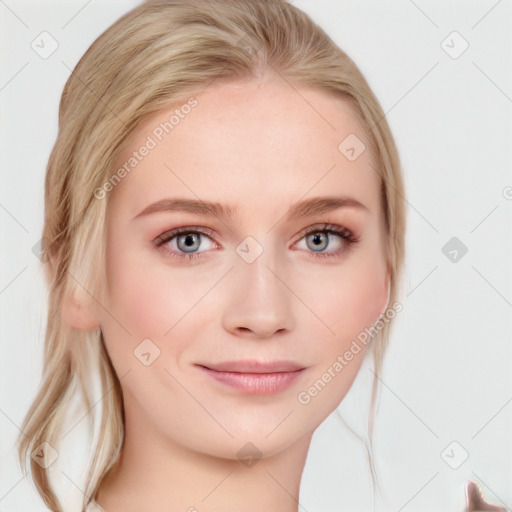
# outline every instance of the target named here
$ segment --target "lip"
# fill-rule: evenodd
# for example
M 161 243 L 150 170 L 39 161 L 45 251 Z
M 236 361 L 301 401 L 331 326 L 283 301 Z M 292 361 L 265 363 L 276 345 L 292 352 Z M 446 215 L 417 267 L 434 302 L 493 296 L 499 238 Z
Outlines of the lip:
M 223 372 L 257 373 L 291 372 L 304 369 L 304 366 L 291 361 L 287 361 L 283 360 L 279 361 L 265 362 L 254 360 L 239 360 L 237 361 L 230 361 L 213 364 L 201 364 L 199 365 L 216 371 Z
M 272 394 L 284 391 L 292 385 L 305 368 L 295 363 L 288 361 L 262 362 L 254 361 L 233 361 L 216 364 L 198 365 L 201 370 L 216 380 L 230 387 L 247 394 Z

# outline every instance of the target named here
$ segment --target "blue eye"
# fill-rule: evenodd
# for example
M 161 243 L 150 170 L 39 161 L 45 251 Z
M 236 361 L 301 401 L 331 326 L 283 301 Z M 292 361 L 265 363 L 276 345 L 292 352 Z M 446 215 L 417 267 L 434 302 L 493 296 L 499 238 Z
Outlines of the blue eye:
M 173 257 L 181 259 L 185 258 L 189 260 L 205 257 L 204 252 L 221 247 L 213 239 L 213 231 L 193 226 L 186 226 L 168 231 L 157 237 L 154 242 L 157 247 Z M 359 240 L 345 227 L 328 224 L 323 224 L 308 228 L 302 232 L 299 241 L 294 246 L 309 253 L 313 258 L 324 257 L 334 258 L 339 256 Z M 305 246 L 300 247 L 301 242 L 305 242 Z
M 334 257 L 338 256 L 352 245 L 358 241 L 351 231 L 346 228 L 339 226 L 326 224 L 310 228 L 302 233 L 302 237 L 297 244 L 297 246 L 304 240 L 306 245 L 306 249 L 312 250 L 312 257 Z M 325 250 L 329 248 L 329 252 Z
M 202 235 L 199 233 L 188 233 L 183 235 L 179 235 L 176 239 L 176 244 L 179 250 L 187 253 L 192 252 L 197 252 L 201 243 L 200 239 Z
M 325 249 L 329 246 L 330 242 L 330 233 L 324 232 L 317 232 L 312 234 L 308 234 L 305 238 L 307 247 L 311 249 L 316 252 Z
M 214 243 L 210 235 L 197 228 L 188 227 L 172 229 L 159 236 L 155 241 L 158 248 L 162 248 L 169 254 L 174 257 L 180 258 L 184 257 L 190 259 L 201 257 L 202 253 L 213 247 Z M 205 247 L 205 250 L 199 251 L 199 247 L 204 248 L 203 239 L 209 241 L 210 247 Z

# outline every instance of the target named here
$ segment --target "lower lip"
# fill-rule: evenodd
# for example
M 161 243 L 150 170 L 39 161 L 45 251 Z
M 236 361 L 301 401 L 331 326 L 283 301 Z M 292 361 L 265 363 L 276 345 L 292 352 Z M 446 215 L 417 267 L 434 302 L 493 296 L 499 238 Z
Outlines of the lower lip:
M 204 367 L 199 367 L 215 379 L 240 391 L 247 394 L 258 394 L 262 395 L 278 393 L 289 388 L 302 372 L 304 369 L 290 372 L 259 373 L 244 373 L 221 371 L 217 371 Z

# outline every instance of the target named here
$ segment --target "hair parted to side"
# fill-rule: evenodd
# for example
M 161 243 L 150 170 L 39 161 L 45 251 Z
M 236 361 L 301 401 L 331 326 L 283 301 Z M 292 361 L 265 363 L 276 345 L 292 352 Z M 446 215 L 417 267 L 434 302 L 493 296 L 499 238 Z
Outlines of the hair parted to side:
M 355 109 L 370 141 L 381 186 L 382 210 L 386 227 L 386 255 L 390 286 L 389 304 L 396 302 L 404 262 L 405 212 L 403 179 L 396 147 L 382 109 L 356 65 L 305 13 L 283 0 L 157 0 L 145 2 L 122 17 L 99 37 L 82 57 L 66 83 L 60 102 L 58 136 L 47 165 L 45 187 L 45 211 L 43 241 L 48 256 L 43 263 L 49 290 L 47 325 L 40 387 L 23 423 L 17 443 L 20 463 L 25 474 L 29 458 L 33 481 L 45 504 L 53 511 L 63 511 L 62 506 L 48 472 L 30 456 L 44 441 L 57 449 L 71 398 L 81 396 L 91 427 L 99 422 L 97 441 L 93 446 L 84 492 L 84 509 L 95 495 L 103 478 L 120 453 L 124 437 L 124 414 L 121 386 L 105 348 L 100 329 L 88 330 L 71 329 L 63 320 L 62 309 L 65 298 L 86 292 L 102 304 L 105 281 L 105 222 L 108 199 L 98 200 L 93 193 L 113 175 L 118 156 L 129 136 L 141 121 L 165 107 L 200 91 L 213 81 L 219 82 L 250 80 L 270 67 L 293 85 L 313 87 L 345 98 Z M 373 414 L 378 381 L 391 325 L 389 321 L 371 343 L 376 365 L 368 432 L 373 431 Z M 94 409 L 91 388 L 99 376 L 102 401 Z

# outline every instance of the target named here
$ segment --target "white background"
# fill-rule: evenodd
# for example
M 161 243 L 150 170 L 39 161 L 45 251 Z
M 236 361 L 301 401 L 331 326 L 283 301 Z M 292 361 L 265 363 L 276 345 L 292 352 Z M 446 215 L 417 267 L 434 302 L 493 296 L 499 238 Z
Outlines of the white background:
M 407 265 L 402 301 L 404 309 L 397 318 L 382 378 L 381 403 L 376 425 L 375 456 L 381 492 L 377 497 L 377 509 L 388 511 L 461 511 L 464 507 L 464 484 L 469 478 L 479 482 L 488 501 L 512 508 L 512 314 L 512 178 L 511 167 L 512 101 L 511 36 L 512 6 L 510 1 L 358 1 L 294 0 L 357 62 L 379 99 L 396 138 L 404 168 L 408 206 Z M 46 163 L 56 136 L 59 97 L 72 68 L 96 37 L 138 1 L 105 1 L 29 2 L 2 0 L 0 4 L 2 56 L 0 82 L 2 180 L 0 190 L 1 259 L 0 276 L 1 340 L 0 369 L 0 511 L 41 511 L 46 510 L 17 468 L 13 442 L 39 382 L 45 318 L 45 293 L 39 261 L 31 251 L 41 235 L 43 212 L 43 182 Z M 371 510 L 372 500 L 364 448 L 333 415 L 316 431 L 302 481 L 300 501 L 303 511 Z M 356 430 L 364 435 L 369 370 L 365 365 L 340 411 Z M 45 30 L 60 44 L 56 52 L 45 60 L 33 51 L 30 43 Z M 441 250 L 455 236 L 467 246 L 468 252 L 455 264 Z M 457 58 L 450 57 L 461 49 L 465 39 L 470 47 Z M 466 451 L 469 457 L 455 470 L 445 460 L 456 466 Z M 440 454 L 455 440 L 445 457 Z

